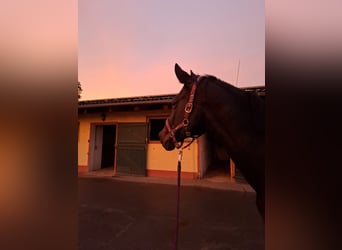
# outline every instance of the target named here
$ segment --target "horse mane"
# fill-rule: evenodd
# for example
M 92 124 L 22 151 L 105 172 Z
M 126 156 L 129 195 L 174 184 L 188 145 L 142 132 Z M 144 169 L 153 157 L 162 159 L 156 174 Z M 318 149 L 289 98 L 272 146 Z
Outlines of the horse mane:
M 246 98 L 247 102 L 249 102 L 249 105 L 252 116 L 251 115 L 252 122 L 254 126 L 257 131 L 262 132 L 264 131 L 264 126 L 260 122 L 260 118 L 264 119 L 264 100 L 258 96 L 253 92 L 248 92 L 236 87 L 231 84 L 224 81 L 212 75 L 205 75 L 204 78 L 208 79 L 207 84 L 209 84 L 209 81 L 216 84 L 225 90 L 241 96 Z

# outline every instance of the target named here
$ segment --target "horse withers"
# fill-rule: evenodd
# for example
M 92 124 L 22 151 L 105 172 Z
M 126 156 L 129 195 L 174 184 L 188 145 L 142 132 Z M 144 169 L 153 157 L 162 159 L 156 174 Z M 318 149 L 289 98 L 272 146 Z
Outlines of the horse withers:
M 190 70 L 190 74 L 181 69 L 179 65 L 175 63 L 175 73 L 179 81 L 183 86 L 178 95 L 173 99 L 171 115 L 166 120 L 164 128 L 159 133 L 160 140 L 164 148 L 170 151 L 181 147 L 185 139 L 190 137 L 195 138 L 207 133 L 212 138 L 214 143 L 222 145 L 246 180 L 253 188 L 256 192 L 257 207 L 264 220 L 265 213 L 264 160 L 264 100 L 256 95 L 237 88 L 213 76 L 207 75 L 202 76 L 195 74 Z

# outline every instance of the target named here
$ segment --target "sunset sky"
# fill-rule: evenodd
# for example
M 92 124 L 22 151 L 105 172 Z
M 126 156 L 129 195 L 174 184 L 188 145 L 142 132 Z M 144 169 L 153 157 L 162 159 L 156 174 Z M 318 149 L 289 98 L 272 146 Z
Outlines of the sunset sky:
M 79 0 L 79 6 L 79 58 L 79 80 L 83 87 L 82 100 L 178 93 L 181 87 L 174 73 L 174 66 L 176 62 L 186 71 L 192 70 L 198 74 L 210 74 L 239 87 L 265 85 L 265 27 L 264 0 L 175 0 L 171 1 L 161 0 Z M 236 85 L 239 60 L 240 64 L 238 80 Z

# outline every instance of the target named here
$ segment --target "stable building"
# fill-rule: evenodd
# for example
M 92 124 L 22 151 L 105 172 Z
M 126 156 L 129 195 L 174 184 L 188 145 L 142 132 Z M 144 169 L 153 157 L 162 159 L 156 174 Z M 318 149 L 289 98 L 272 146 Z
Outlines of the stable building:
M 168 177 L 177 177 L 176 165 L 178 157 L 178 150 L 166 151 L 159 141 L 158 133 L 164 127 L 165 119 L 171 114 L 171 101 L 177 94 L 169 95 L 147 96 L 136 97 L 79 101 L 78 108 L 78 173 L 95 171 L 103 169 L 109 169 L 113 171 L 113 176 L 126 175 Z M 204 135 L 194 141 L 183 153 L 182 168 L 182 178 L 202 178 L 209 174 L 211 170 L 228 173 L 231 178 L 240 176 L 223 149 L 217 148 L 208 136 Z M 265 97 L 265 87 L 244 88 L 245 91 L 251 91 L 260 96 Z

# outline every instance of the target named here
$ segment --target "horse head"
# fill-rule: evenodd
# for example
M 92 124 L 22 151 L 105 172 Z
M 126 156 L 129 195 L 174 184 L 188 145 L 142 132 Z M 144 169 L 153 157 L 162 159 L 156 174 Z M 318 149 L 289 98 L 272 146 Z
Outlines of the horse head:
M 175 63 L 175 73 L 179 81 L 183 86 L 180 92 L 172 101 L 172 108 L 171 115 L 166 120 L 164 128 L 159 133 L 160 140 L 164 148 L 169 151 L 181 147 L 185 139 L 190 137 L 195 138 L 203 134 L 204 132 L 204 123 L 201 124 L 201 118 L 203 115 L 200 108 L 202 100 L 201 95 L 197 89 L 201 77 L 190 71 L 190 74 L 181 69 L 179 65 Z

